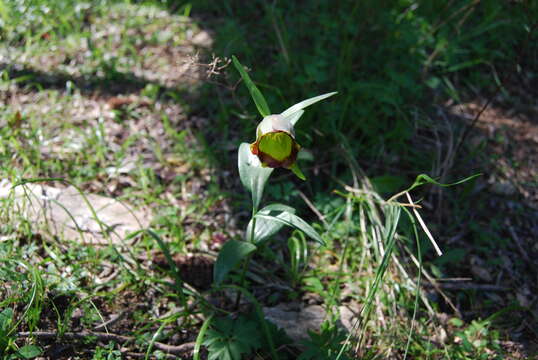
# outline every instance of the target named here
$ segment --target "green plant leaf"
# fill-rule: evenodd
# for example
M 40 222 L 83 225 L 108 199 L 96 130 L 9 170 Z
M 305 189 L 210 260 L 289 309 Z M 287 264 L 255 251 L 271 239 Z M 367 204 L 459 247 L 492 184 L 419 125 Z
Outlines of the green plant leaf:
M 235 240 L 229 240 L 224 244 L 219 253 L 214 268 L 214 281 L 217 285 L 223 282 L 228 274 L 241 260 L 258 248 L 253 244 L 248 242 Z
M 41 355 L 42 351 L 41 348 L 38 347 L 34 345 L 25 345 L 18 350 L 17 353 L 19 356 L 25 359 L 31 359 Z
M 318 233 L 307 223 L 301 218 L 294 214 L 284 211 L 278 216 L 274 216 L 269 214 L 264 214 L 259 212 L 254 216 L 259 219 L 264 219 L 281 223 L 296 229 L 302 231 L 309 237 L 317 242 L 322 245 L 326 245 L 324 241 Z
M 262 167 L 261 163 L 258 158 L 250 150 L 250 145 L 246 143 L 242 143 L 239 148 L 238 153 L 238 167 L 241 181 L 244 187 L 250 191 L 252 195 L 253 208 L 257 209 L 261 200 L 266 182 L 274 169 L 270 168 Z
M 212 329 L 208 330 L 204 344 L 208 349 L 208 359 L 213 360 L 230 360 L 241 359 L 243 354 L 247 355 L 251 354 L 253 350 L 261 347 L 261 335 L 258 323 L 245 317 L 244 315 L 240 315 L 237 319 L 226 317 L 216 318 L 211 325 Z
M 334 95 L 338 93 L 336 92 L 331 92 L 307 99 L 300 102 L 292 106 L 281 113 L 282 116 L 287 117 L 313 104 Z M 294 121 L 296 122 L 298 119 Z
M 193 360 L 199 360 L 200 358 L 200 349 L 209 326 L 211 323 L 213 316 L 214 315 L 210 315 L 204 322 L 200 330 L 196 339 L 193 355 Z
M 252 218 L 247 226 L 246 235 L 247 241 L 258 244 L 267 240 L 281 229 L 284 225 L 283 223 L 268 219 L 257 219 L 253 239 L 251 238 L 252 234 Z M 258 214 L 272 215 L 276 217 L 281 216 L 288 216 L 286 215 L 280 215 L 284 212 L 295 214 L 295 208 L 281 204 L 272 204 L 265 207 L 258 212 Z
M 298 166 L 296 162 L 291 165 L 290 170 L 299 178 L 304 181 L 306 180 L 306 178 L 304 174 L 303 174 L 301 170 Z
M 244 69 L 242 65 L 235 56 L 232 55 L 232 60 L 234 65 L 240 74 L 247 87 L 254 102 L 261 116 L 265 117 L 271 114 L 270 110 L 264 97 L 260 91 L 253 82 L 248 74 Z
M 432 178 L 425 174 L 422 174 L 418 175 L 414 182 L 409 189 L 405 190 L 408 192 L 414 189 L 415 188 L 428 183 L 433 184 L 444 187 L 448 187 L 460 184 L 466 182 L 475 178 L 482 175 L 483 174 L 476 174 L 458 181 L 453 183 L 445 184 L 440 183 Z
M 0 312 L 0 331 L 7 331 L 9 326 L 11 323 L 13 316 L 13 311 L 11 308 L 7 308 Z
M 471 180 L 483 174 L 479 173 L 463 179 L 453 183 L 445 184 L 439 182 L 433 179 L 425 174 L 419 174 L 416 178 L 413 184 L 408 188 L 394 195 L 388 200 L 389 202 L 414 189 L 425 184 L 432 184 L 443 187 L 448 187 L 460 184 Z

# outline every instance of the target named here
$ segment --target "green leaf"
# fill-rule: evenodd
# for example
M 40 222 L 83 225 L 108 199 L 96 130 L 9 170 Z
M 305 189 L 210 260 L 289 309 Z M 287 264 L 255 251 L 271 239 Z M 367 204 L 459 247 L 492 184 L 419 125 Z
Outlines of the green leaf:
M 252 235 L 252 219 L 249 223 L 247 227 L 246 234 L 247 241 L 258 244 L 267 240 L 272 236 L 278 232 L 284 225 L 283 223 L 268 219 L 260 219 L 262 218 L 256 220 L 256 223 L 253 240 L 251 237 Z M 258 214 L 272 215 L 276 217 L 283 216 L 288 216 L 286 215 L 280 215 L 284 212 L 295 214 L 295 209 L 291 207 L 281 204 L 272 204 L 265 207 L 258 212 Z
M 296 162 L 291 165 L 290 170 L 299 178 L 304 181 L 306 180 L 306 178 L 304 174 L 303 174 L 301 170 L 298 166 Z
M 251 192 L 252 198 L 253 208 L 257 209 L 261 200 L 266 182 L 274 169 L 265 167 L 262 167 L 261 163 L 258 158 L 258 157 L 253 154 L 250 149 L 250 145 L 246 143 L 242 143 L 239 148 L 238 153 L 238 168 L 242 184 Z
M 237 319 L 234 328 L 234 334 L 237 340 L 238 348 L 241 353 L 246 353 L 250 352 L 252 348 L 256 349 L 261 346 L 261 341 L 260 339 L 262 336 L 259 329 L 260 329 L 259 324 L 256 322 L 246 318 L 242 316 Z
M 219 253 L 214 268 L 214 281 L 217 285 L 223 282 L 228 274 L 241 260 L 258 248 L 253 244 L 247 242 L 234 240 L 229 240 L 224 244 Z
M 336 92 L 331 92 L 307 99 L 300 102 L 292 106 L 281 113 L 282 116 L 287 117 L 313 104 L 334 95 L 338 93 Z M 296 118 L 295 122 L 298 120 Z
M 253 82 L 250 77 L 236 57 L 232 55 L 233 64 L 236 68 L 240 74 L 247 87 L 254 102 L 258 110 L 262 117 L 265 117 L 271 114 L 270 110 L 264 97 L 260 91 Z
M 5 308 L 0 314 L 0 331 L 7 331 L 9 326 L 11 323 L 13 316 L 13 310 L 10 308 Z
M 422 174 L 418 175 L 415 181 L 411 186 L 410 188 L 406 190 L 408 192 L 412 190 L 417 187 L 418 187 L 427 183 L 433 184 L 444 187 L 448 187 L 460 184 L 466 182 L 475 178 L 482 175 L 483 174 L 476 174 L 453 183 L 447 184 L 443 184 L 438 182 L 427 175 L 425 174 Z
M 251 320 L 242 315 L 235 319 L 228 317 L 216 318 L 211 325 L 212 329 L 208 330 L 204 344 L 208 349 L 208 359 L 213 360 L 230 360 L 241 359 L 243 354 L 247 355 L 251 354 L 253 350 L 261 347 L 261 335 L 259 325 L 256 321 Z
M 306 235 L 320 244 L 325 245 L 324 241 L 318 233 L 307 223 L 297 215 L 284 211 L 278 217 L 269 214 L 265 214 L 258 212 L 255 216 L 256 218 L 270 220 L 278 222 L 304 232 Z
M 200 358 L 200 349 L 207 330 L 212 321 L 213 315 L 210 315 L 204 322 L 200 330 L 196 339 L 193 355 L 193 360 L 199 360 Z
M 26 345 L 22 347 L 17 351 L 17 352 L 19 356 L 25 359 L 31 359 L 41 355 L 42 351 L 41 348 L 38 347 L 34 345 Z

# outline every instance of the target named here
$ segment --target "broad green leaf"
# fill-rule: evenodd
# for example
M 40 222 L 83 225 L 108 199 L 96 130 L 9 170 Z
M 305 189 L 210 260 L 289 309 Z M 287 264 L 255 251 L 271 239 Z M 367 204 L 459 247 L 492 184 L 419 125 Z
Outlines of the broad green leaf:
M 255 215 L 256 218 L 270 220 L 278 222 L 304 232 L 306 235 L 320 244 L 325 245 L 324 241 L 318 233 L 307 223 L 301 218 L 294 214 L 284 211 L 279 215 L 281 216 L 276 216 L 259 213 Z
M 17 352 L 19 356 L 25 359 L 32 359 L 42 354 L 42 349 L 34 345 L 26 345 L 22 347 L 17 351 Z
M 0 312 L 0 330 L 8 331 L 7 330 L 12 320 L 13 316 L 13 311 L 11 308 L 7 308 Z
M 331 92 L 307 99 L 300 102 L 292 106 L 280 114 L 285 117 L 286 117 L 291 115 L 315 103 L 334 95 L 338 93 L 336 92 Z
M 224 244 L 219 253 L 214 268 L 214 281 L 217 285 L 223 282 L 228 274 L 239 262 L 256 249 L 254 244 L 242 241 L 230 240 Z
M 258 244 L 269 239 L 272 236 L 278 232 L 284 225 L 283 223 L 267 219 L 257 218 L 255 228 L 253 239 L 252 236 L 252 219 L 248 224 L 246 232 L 246 238 L 248 242 L 252 242 Z M 278 217 L 284 212 L 294 214 L 296 209 L 282 204 L 272 204 L 265 207 L 258 212 L 258 214 L 272 215 Z
M 213 360 L 232 360 L 246 358 L 250 358 L 248 355 L 252 354 L 253 350 L 261 348 L 261 343 L 260 339 L 262 335 L 260 331 L 258 322 L 248 319 L 241 314 L 236 320 L 231 317 L 216 318 L 211 325 L 212 329 L 208 330 L 204 344 L 208 349 L 208 359 Z
M 261 200 L 266 182 L 274 169 L 266 167 L 262 167 L 261 163 L 258 158 L 258 157 L 253 154 L 250 149 L 250 145 L 246 143 L 242 143 L 239 148 L 238 155 L 238 168 L 242 184 L 251 192 L 252 198 L 253 208 L 257 209 Z
M 260 91 L 253 82 L 250 77 L 236 57 L 232 56 L 233 63 L 236 68 L 240 74 L 247 87 L 254 102 L 258 110 L 262 117 L 265 117 L 271 114 L 270 110 L 265 99 Z

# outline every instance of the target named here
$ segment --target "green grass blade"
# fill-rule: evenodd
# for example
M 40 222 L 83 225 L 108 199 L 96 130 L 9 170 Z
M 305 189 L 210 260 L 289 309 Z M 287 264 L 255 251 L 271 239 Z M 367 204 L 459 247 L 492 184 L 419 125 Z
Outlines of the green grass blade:
M 404 360 L 406 359 L 410 347 L 414 325 L 416 320 L 416 316 L 418 311 L 418 303 L 420 296 L 423 265 L 422 262 L 422 252 L 420 244 L 420 239 L 418 233 L 417 227 L 413 216 L 409 210 L 404 207 L 402 207 L 409 219 L 412 225 L 414 235 L 417 247 L 417 255 L 419 263 L 418 272 L 418 276 L 417 280 L 413 312 L 412 318 L 405 350 L 404 355 Z
M 177 289 L 183 306 L 186 306 L 186 302 L 185 295 L 183 291 L 183 281 L 180 274 L 176 264 L 172 258 L 168 247 L 157 233 L 151 229 L 147 229 L 146 232 L 157 242 L 167 261 L 172 270 L 172 273 L 175 279 Z
M 200 360 L 200 349 L 204 339 L 205 335 L 206 332 L 210 324 L 213 317 L 211 314 L 204 322 L 200 330 L 196 339 L 193 355 L 193 360 Z
M 242 65 L 235 56 L 232 56 L 233 63 L 236 68 L 240 74 L 247 87 L 254 102 L 261 116 L 265 117 L 271 114 L 269 107 L 263 95 L 253 82 L 248 74 L 244 69 Z

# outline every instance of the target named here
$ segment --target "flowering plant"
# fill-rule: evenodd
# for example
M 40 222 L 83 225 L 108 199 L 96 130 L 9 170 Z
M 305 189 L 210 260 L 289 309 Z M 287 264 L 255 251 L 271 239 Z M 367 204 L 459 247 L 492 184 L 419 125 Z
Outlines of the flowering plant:
M 237 264 L 246 258 L 241 280 L 243 286 L 245 272 L 250 258 L 261 242 L 267 241 L 285 225 L 301 231 L 320 244 L 324 244 L 323 239 L 308 223 L 295 214 L 295 209 L 289 206 L 281 204 L 271 204 L 259 209 L 263 191 L 269 177 L 275 168 L 281 167 L 291 170 L 299 179 L 306 180 L 305 176 L 297 164 L 297 156 L 301 149 L 295 138 L 294 126 L 304 113 L 303 109 L 319 101 L 336 94 L 336 92 L 328 93 L 304 100 L 292 106 L 280 114 L 271 114 L 265 99 L 237 59 L 233 56 L 233 62 L 249 91 L 259 112 L 263 119 L 256 128 L 256 140 L 251 144 L 243 143 L 239 146 L 238 155 L 238 167 L 241 181 L 244 187 L 251 193 L 252 201 L 252 217 L 247 227 L 244 241 L 230 240 L 224 244 L 219 253 L 214 269 L 214 278 L 216 285 L 220 284 Z

